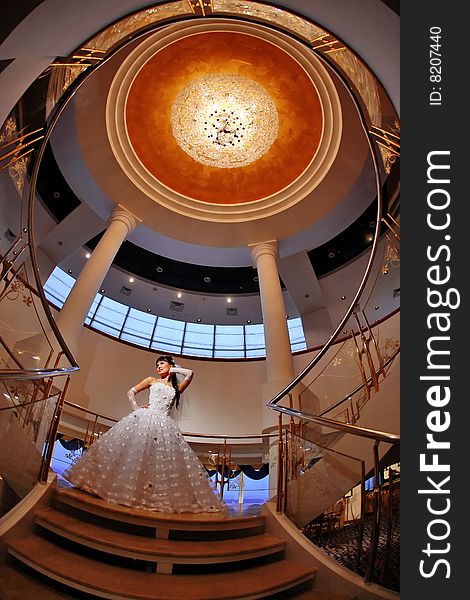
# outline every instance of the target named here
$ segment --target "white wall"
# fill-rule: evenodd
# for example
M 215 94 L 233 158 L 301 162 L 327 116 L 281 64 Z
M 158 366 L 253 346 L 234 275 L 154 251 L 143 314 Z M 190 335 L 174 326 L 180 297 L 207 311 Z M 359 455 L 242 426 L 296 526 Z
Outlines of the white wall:
M 186 405 L 182 413 L 183 418 L 180 425 L 183 430 L 198 433 L 220 433 L 234 435 L 262 432 L 263 411 L 271 411 L 263 403 L 261 396 L 262 387 L 265 382 L 265 360 L 232 361 L 174 357 L 178 363 L 195 371 L 195 377 L 184 398 Z M 70 401 L 100 413 L 120 418 L 130 411 L 126 395 L 127 390 L 144 378 L 155 373 L 154 366 L 158 353 L 121 343 L 85 327 L 80 340 L 78 360 L 81 371 L 73 375 L 67 397 Z M 399 390 L 395 388 L 395 394 L 382 400 L 382 407 L 374 412 L 374 418 L 367 423 L 369 427 L 382 428 L 386 431 L 396 431 L 397 418 L 393 418 L 393 429 L 386 426 L 392 423 L 391 414 L 398 415 Z M 399 313 L 381 325 L 383 339 L 388 338 L 399 339 Z M 339 400 L 343 391 L 335 391 L 335 378 L 318 378 L 318 387 L 322 400 L 324 388 L 328 385 L 328 396 L 330 405 L 332 399 Z M 305 352 L 294 357 L 295 373 L 299 373 L 309 362 L 316 352 Z M 142 392 L 137 398 L 140 404 L 145 403 L 147 392 Z

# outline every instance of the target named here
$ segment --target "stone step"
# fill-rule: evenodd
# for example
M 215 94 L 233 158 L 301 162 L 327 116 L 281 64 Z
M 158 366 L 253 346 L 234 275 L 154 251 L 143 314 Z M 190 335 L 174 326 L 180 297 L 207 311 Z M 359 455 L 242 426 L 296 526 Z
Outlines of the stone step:
M 8 550 L 11 555 L 38 572 L 75 589 L 101 597 L 118 600 L 229 600 L 266 598 L 273 594 L 281 592 L 314 579 L 315 569 L 290 561 L 282 560 L 227 572 L 192 574 L 166 574 L 145 572 L 97 561 L 91 558 L 73 552 L 37 535 L 31 535 L 8 542 Z
M 148 561 L 183 564 L 187 563 L 198 564 L 220 563 L 244 560 L 284 552 L 286 545 L 285 541 L 266 534 L 260 534 L 247 537 L 212 540 L 202 540 L 160 539 L 112 529 L 102 526 L 98 523 L 88 522 L 73 515 L 61 512 L 48 507 L 36 513 L 36 523 L 42 527 L 72 541 L 104 552 Z
M 140 526 L 152 528 L 161 533 L 160 537 L 168 537 L 164 532 L 175 531 L 211 532 L 224 531 L 258 533 L 264 529 L 265 517 L 260 515 L 250 516 L 215 513 L 166 513 L 134 508 L 108 502 L 98 497 L 74 488 L 57 488 L 54 493 L 53 500 L 54 506 L 60 509 L 60 505 L 66 505 L 91 514 L 108 519 Z

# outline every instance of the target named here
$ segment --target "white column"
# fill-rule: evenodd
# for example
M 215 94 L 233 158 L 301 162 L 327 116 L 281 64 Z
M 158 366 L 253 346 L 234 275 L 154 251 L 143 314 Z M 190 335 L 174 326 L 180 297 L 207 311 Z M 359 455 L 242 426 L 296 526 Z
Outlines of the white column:
M 60 312 L 56 320 L 58 326 L 72 353 L 76 355 L 78 348 L 78 343 L 83 324 L 94 299 L 102 283 L 112 264 L 114 258 L 122 243 L 135 228 L 139 221 L 134 215 L 122 207 L 118 205 L 113 213 L 105 233 L 87 261 Z
M 278 249 L 277 242 L 273 240 L 250 245 L 252 257 L 258 272 L 261 304 L 265 336 L 266 356 L 266 374 L 267 380 L 262 391 L 263 402 L 267 402 L 294 379 L 294 370 L 291 347 L 286 319 L 286 313 L 277 265 Z M 266 409 L 263 413 L 263 426 L 274 426 L 277 422 L 277 412 Z

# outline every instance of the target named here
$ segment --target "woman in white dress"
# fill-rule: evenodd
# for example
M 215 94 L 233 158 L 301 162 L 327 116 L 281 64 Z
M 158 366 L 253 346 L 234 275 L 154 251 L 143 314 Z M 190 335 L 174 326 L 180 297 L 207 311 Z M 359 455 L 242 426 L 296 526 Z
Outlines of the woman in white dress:
M 182 435 L 178 427 L 169 414 L 174 405 L 178 406 L 181 393 L 190 385 L 194 371 L 176 366 L 171 356 L 160 356 L 156 362 L 157 377 L 147 377 L 128 391 L 127 395 L 134 411 L 122 419 L 94 442 L 78 461 L 62 475 L 76 487 L 114 503 L 157 511 L 178 513 L 219 512 L 226 511 L 225 506 L 212 489 L 207 473 L 202 464 Z M 135 399 L 135 394 L 150 389 L 148 404 L 140 408 Z M 177 375 L 185 376 L 178 384 Z

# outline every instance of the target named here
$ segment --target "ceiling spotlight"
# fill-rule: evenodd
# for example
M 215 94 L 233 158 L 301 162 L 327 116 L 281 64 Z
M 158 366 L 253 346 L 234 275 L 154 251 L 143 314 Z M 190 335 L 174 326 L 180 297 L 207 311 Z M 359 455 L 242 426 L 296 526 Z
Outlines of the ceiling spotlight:
M 256 276 L 254 278 L 253 276 L 253 281 L 255 282 L 259 282 L 259 278 L 260 277 Z
M 159 273 L 163 272 L 163 268 L 161 266 L 157 266 L 159 267 L 156 267 L 156 271 Z
M 178 292 L 177 295 L 178 298 L 181 298 L 182 297 L 182 293 L 180 292 Z
M 88 259 L 91 257 L 91 253 L 87 252 L 85 255 L 85 258 Z
M 66 271 L 70 274 L 72 274 L 72 270 L 70 269 L 69 269 Z
M 151 312 L 151 308 L 147 308 L 147 312 L 150 313 Z
M 134 282 L 134 278 L 132 277 L 129 278 L 129 283 L 133 283 Z
M 251 324 L 252 323 L 251 319 L 247 319 L 246 322 L 247 324 Z
M 343 294 L 341 297 L 341 301 L 342 299 L 344 301 L 346 298 L 345 294 L 344 296 Z
M 328 257 L 331 259 L 333 259 L 335 256 L 335 252 L 332 251 L 328 253 Z
M 367 238 L 366 238 L 368 242 L 372 242 L 372 241 L 374 238 L 375 237 L 371 234 L 367 235 Z
M 203 279 L 203 280 L 205 283 L 209 283 L 211 280 L 211 278 L 207 276 L 206 275 Z
M 376 311 L 377 310 L 379 309 L 379 306 L 376 306 L 374 307 Z
M 229 297 L 226 299 L 227 303 L 231 303 L 232 301 L 233 300 Z
M 55 199 L 59 199 L 61 196 L 60 192 L 56 191 L 54 193 L 53 191 L 53 196 Z
M 103 287 L 101 290 L 100 288 L 100 293 L 103 294 L 105 293 L 105 289 Z
M 196 321 L 198 323 L 202 322 L 201 321 L 201 318 L 197 318 Z

